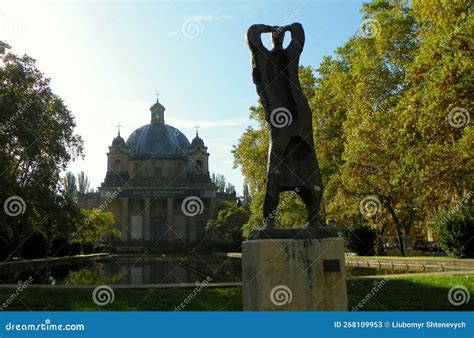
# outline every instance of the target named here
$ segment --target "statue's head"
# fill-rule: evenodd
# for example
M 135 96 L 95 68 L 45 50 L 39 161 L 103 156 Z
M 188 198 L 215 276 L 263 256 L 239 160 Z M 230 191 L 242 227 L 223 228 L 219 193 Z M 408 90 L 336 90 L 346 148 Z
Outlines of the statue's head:
M 287 26 L 274 26 L 272 32 L 272 41 L 273 49 L 283 49 L 283 44 L 285 33 L 288 29 Z

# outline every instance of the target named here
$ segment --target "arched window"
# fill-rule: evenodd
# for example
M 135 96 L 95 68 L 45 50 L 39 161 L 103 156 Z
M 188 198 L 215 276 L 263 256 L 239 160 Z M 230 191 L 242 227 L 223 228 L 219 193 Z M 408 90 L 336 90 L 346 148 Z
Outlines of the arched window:
M 113 170 L 118 171 L 120 170 L 121 161 L 118 159 L 116 159 L 113 164 Z
M 197 160 L 196 162 L 196 166 L 199 171 L 203 170 L 202 169 L 202 164 L 201 160 Z

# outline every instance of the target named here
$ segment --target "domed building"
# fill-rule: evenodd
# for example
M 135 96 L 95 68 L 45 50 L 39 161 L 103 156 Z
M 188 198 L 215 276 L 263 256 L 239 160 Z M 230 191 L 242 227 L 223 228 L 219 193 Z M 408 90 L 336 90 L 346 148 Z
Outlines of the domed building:
M 187 137 L 178 129 L 165 123 L 164 116 L 165 108 L 158 100 L 151 108 L 151 122 L 133 131 L 126 141 L 119 134 L 114 138 L 107 154 L 107 170 L 105 178 L 94 201 L 88 196 L 87 200 L 78 201 L 81 206 L 87 208 L 95 207 L 113 212 L 117 221 L 117 225 L 123 234 L 121 240 L 113 242 L 115 246 L 164 247 L 187 244 L 192 245 L 203 240 L 205 236 L 205 226 L 210 217 L 215 216 L 218 199 L 235 199 L 235 195 L 217 193 L 217 188 L 211 181 L 209 173 L 209 154 L 204 142 L 197 133 L 190 143 Z

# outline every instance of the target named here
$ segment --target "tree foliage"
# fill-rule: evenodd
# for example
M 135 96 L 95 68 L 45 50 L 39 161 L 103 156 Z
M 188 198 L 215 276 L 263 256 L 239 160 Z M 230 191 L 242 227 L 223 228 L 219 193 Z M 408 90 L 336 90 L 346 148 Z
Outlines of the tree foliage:
M 224 237 L 230 239 L 237 241 L 242 241 L 242 226 L 247 223 L 248 219 L 248 211 L 243 207 L 239 207 L 236 203 L 230 202 L 225 201 L 218 212 L 217 217 L 209 220 L 206 226 L 206 231 L 216 231 Z
M 474 200 L 472 198 L 461 202 L 457 202 L 456 207 L 449 209 L 438 214 L 434 222 L 433 229 L 437 237 L 441 247 L 444 251 L 453 256 L 460 258 L 474 258 Z
M 93 209 L 89 210 L 85 209 L 81 209 L 81 218 L 71 238 L 71 242 L 81 243 L 92 242 L 97 243 L 108 237 L 114 237 L 119 238 L 122 234 L 115 226 L 115 220 L 113 214 L 110 212 L 105 212 L 99 209 Z
M 71 113 L 60 98 L 51 90 L 49 81 L 36 67 L 35 60 L 26 55 L 20 56 L 10 53 L 10 46 L 0 40 L 0 197 L 2 205 L 10 198 L 14 197 L 20 207 L 18 214 L 0 213 L 0 228 L 4 231 L 16 234 L 11 239 L 13 247 L 18 247 L 35 230 L 42 231 L 49 244 L 56 233 L 67 233 L 72 227 L 77 211 L 65 197 L 60 184 L 60 172 L 66 168 L 68 162 L 82 155 L 82 139 L 74 133 L 75 122 Z
M 83 170 L 77 174 L 77 185 L 78 193 L 81 194 L 86 194 L 90 189 L 90 183 L 89 179 Z
M 375 252 L 375 243 L 377 235 L 375 230 L 371 226 L 357 224 L 349 226 L 344 230 L 343 234 L 345 242 L 345 247 L 350 251 L 355 253 L 360 256 L 373 256 Z
M 213 183 L 217 186 L 217 190 L 218 192 L 227 193 L 235 193 L 235 186 L 226 180 L 225 176 L 221 174 L 218 174 L 212 173 L 211 178 L 211 182 Z

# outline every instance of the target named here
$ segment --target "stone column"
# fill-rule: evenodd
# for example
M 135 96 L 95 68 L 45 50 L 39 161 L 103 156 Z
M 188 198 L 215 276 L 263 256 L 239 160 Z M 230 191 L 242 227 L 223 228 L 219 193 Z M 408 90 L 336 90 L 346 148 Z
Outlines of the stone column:
M 150 214 L 151 202 L 150 204 L 151 199 L 149 198 L 145 198 L 144 201 L 144 241 L 150 241 L 151 239 L 150 219 Z
M 211 197 L 210 199 L 209 197 L 209 218 L 213 218 L 215 216 L 216 208 L 216 199 L 215 197 Z
M 122 233 L 123 231 L 122 240 L 126 243 L 129 239 L 129 234 L 130 232 L 129 225 L 128 198 L 122 198 L 121 201 L 122 202 L 121 209 L 121 213 Z
M 267 311 L 271 310 L 282 311 L 346 311 L 348 307 L 345 272 L 344 247 L 343 238 L 326 238 L 322 239 L 272 239 L 252 240 L 244 242 L 242 252 L 243 282 L 243 305 L 245 311 Z
M 168 227 L 172 227 L 175 231 L 176 230 L 174 224 L 173 202 L 173 198 L 167 198 L 167 216 L 166 220 Z M 169 241 L 175 238 L 176 236 L 174 232 L 172 231 L 168 232 L 167 233 L 167 240 Z

